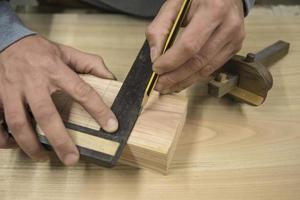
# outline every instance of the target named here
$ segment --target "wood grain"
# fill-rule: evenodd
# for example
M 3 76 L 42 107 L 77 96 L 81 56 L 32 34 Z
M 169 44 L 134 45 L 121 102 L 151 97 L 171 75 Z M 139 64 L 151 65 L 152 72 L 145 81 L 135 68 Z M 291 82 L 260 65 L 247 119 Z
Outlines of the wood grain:
M 291 200 L 300 199 L 300 92 L 299 88 L 300 76 L 300 16 L 274 16 L 270 14 L 264 14 L 260 8 L 260 14 L 255 16 L 256 10 L 246 20 L 247 37 L 241 54 L 244 55 L 250 51 L 258 50 L 280 39 L 291 42 L 291 50 L 288 56 L 270 68 L 274 78 L 274 85 L 266 102 L 260 107 L 234 104 L 229 101 L 208 97 L 205 85 L 200 83 L 189 89 L 186 94 L 189 98 L 189 107 L 186 123 L 167 176 L 147 170 L 120 165 L 113 169 L 104 169 L 97 166 L 82 162 L 74 167 L 66 168 L 54 161 L 50 163 L 37 163 L 30 161 L 15 150 L 0 150 L 0 197 L 4 200 L 25 199 L 36 200 L 64 199 L 68 200 L 85 199 L 176 199 L 184 200 L 199 199 L 211 200 L 215 199 L 230 200 L 235 199 L 248 200 Z M 83 50 L 99 54 L 104 57 L 107 64 L 120 80 L 124 79 L 127 72 L 144 39 L 144 31 L 148 22 L 141 21 L 122 16 L 100 15 L 22 15 L 23 20 L 36 30 L 55 41 L 72 45 Z M 164 118 L 161 123 L 168 122 Z

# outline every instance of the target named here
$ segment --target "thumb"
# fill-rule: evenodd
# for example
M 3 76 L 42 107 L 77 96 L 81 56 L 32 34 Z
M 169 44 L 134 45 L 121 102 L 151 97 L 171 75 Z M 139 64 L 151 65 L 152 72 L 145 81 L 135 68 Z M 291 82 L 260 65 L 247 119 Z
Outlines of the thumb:
M 161 54 L 163 50 L 165 42 L 171 29 L 174 22 L 180 9 L 182 1 L 180 0 L 173 0 L 171 1 L 166 1 L 161 8 L 159 12 L 153 21 L 147 28 L 146 33 L 146 37 L 148 41 L 150 47 L 150 51 L 151 61 L 154 62 Z
M 85 53 L 71 47 L 63 45 L 60 45 L 60 49 L 62 50 L 64 62 L 76 72 L 78 73 L 85 74 L 90 74 L 98 77 L 101 78 L 111 79 L 116 80 L 116 77 L 110 72 L 106 66 L 102 57 L 94 54 Z

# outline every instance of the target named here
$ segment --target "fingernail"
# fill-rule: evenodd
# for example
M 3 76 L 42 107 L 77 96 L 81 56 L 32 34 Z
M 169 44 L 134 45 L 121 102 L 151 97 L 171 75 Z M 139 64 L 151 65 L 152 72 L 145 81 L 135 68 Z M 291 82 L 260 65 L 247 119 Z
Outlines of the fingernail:
M 152 63 L 154 63 L 154 62 L 156 59 L 158 55 L 157 54 L 157 49 L 155 47 L 151 47 L 150 50 L 150 55 Z
M 116 131 L 118 128 L 118 121 L 114 118 L 110 118 L 107 122 L 105 129 L 107 132 L 111 132 L 111 133 Z
M 71 165 L 73 165 L 78 162 L 79 158 L 79 155 L 76 153 L 69 153 L 65 155 L 63 159 L 64 164 L 68 166 Z

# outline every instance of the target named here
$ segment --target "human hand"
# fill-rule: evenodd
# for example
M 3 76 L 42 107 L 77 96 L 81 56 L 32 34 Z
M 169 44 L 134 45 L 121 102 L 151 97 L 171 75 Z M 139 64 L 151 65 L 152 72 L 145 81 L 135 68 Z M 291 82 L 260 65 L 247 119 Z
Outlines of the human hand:
M 154 63 L 153 66 L 155 72 L 160 75 L 156 88 L 161 93 L 167 93 L 178 92 L 193 84 L 203 77 L 207 77 L 216 70 L 223 65 L 235 54 L 241 49 L 243 41 L 245 37 L 243 4 L 241 0 L 193 0 L 189 13 L 185 22 L 186 27 L 182 34 L 173 45 L 165 54 L 161 55 L 162 50 L 166 39 L 182 4 L 182 0 L 168 0 L 163 5 L 155 19 L 148 27 L 146 34 L 151 50 L 151 58 Z
M 91 74 L 103 78 L 114 79 L 113 75 L 106 67 L 101 57 L 94 55 L 84 53 L 73 48 L 51 42 L 39 36 L 29 36 L 15 43 L 0 53 L 0 112 L 3 109 L 8 128 L 11 130 L 14 140 L 5 133 L 4 129 L 0 126 L 0 148 L 6 148 L 14 145 L 15 141 L 24 152 L 32 158 L 36 160 L 43 160 L 47 159 L 47 155 L 40 144 L 32 127 L 26 107 L 29 107 L 36 121 L 43 131 L 60 159 L 65 165 L 71 165 L 77 162 L 79 158 L 79 152 L 67 132 L 56 108 L 51 98 L 51 94 L 58 90 L 63 90 L 83 106 L 104 129 L 109 132 L 114 132 L 118 127 L 118 123 L 116 118 L 112 111 L 105 105 L 101 98 L 94 89 L 82 80 L 77 73 L 86 74 Z

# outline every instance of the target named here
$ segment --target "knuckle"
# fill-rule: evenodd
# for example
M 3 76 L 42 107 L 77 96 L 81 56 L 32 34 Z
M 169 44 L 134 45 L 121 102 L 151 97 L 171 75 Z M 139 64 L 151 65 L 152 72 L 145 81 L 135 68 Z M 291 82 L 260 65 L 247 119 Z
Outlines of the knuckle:
M 1 86 L 14 85 L 18 85 L 18 84 L 20 80 L 19 76 L 16 76 L 17 73 L 22 74 L 23 74 L 23 70 L 21 69 L 17 66 L 11 65 L 13 66 L 5 66 L 1 72 Z
M 193 64 L 190 66 L 194 66 L 195 71 L 197 71 L 203 68 L 209 61 L 209 57 L 205 54 L 196 54 L 192 59 Z
M 76 94 L 79 101 L 83 102 L 87 101 L 94 92 L 93 88 L 89 85 L 86 83 L 82 81 L 80 81 L 80 82 L 76 84 L 74 89 L 75 93 Z
M 212 74 L 212 73 L 216 68 L 216 67 L 210 64 L 208 65 L 199 72 L 200 74 L 200 76 L 207 78 L 208 76 Z
M 183 44 L 184 52 L 186 52 L 186 54 L 191 55 L 192 55 L 196 54 L 199 50 L 199 48 L 197 42 L 196 42 L 193 40 L 189 39 L 185 39 L 184 43 Z
M 110 110 L 107 108 L 109 107 L 107 107 L 103 104 L 102 106 L 98 106 L 98 108 L 95 112 L 95 113 L 99 118 L 102 117 L 110 115 Z
M 102 62 L 103 64 L 104 60 L 100 55 L 94 54 L 89 54 L 93 57 L 94 57 L 95 60 L 98 61 Z
M 104 61 L 103 57 L 102 57 L 98 55 L 96 55 L 96 59 L 103 63 L 104 63 Z
M 12 113 L 7 115 L 8 119 L 7 121 L 8 125 L 12 130 L 15 133 L 13 134 L 17 134 L 21 132 L 22 132 L 22 131 L 26 125 L 26 120 L 22 118 L 15 113 Z
M 39 62 L 31 64 L 36 66 L 36 69 L 40 67 L 41 67 L 46 71 L 48 75 L 56 75 L 60 73 L 57 73 L 60 68 L 61 64 L 60 63 L 62 62 L 60 58 L 58 56 L 54 55 L 44 55 L 39 58 Z M 33 73 L 36 73 L 38 78 L 40 76 L 40 72 L 39 70 L 37 71 L 33 71 Z
M 239 17 L 234 16 L 233 18 L 232 16 L 231 24 L 231 28 L 233 31 L 234 32 L 240 32 L 241 28 L 242 30 L 244 26 L 243 25 L 243 19 L 242 19 Z
M 48 119 L 53 119 L 53 118 L 56 114 L 54 110 L 45 105 L 43 100 L 41 100 L 39 104 L 38 102 L 36 105 L 36 110 L 39 111 L 35 113 L 35 116 L 39 122 L 47 122 L 50 120 Z
M 202 69 L 202 65 L 199 65 L 196 60 L 195 62 L 193 58 L 193 62 L 190 66 L 189 64 L 189 70 L 193 73 L 198 71 Z
M 211 1 L 211 5 L 214 11 L 216 17 L 219 18 L 223 16 L 226 12 L 226 1 L 222 0 L 213 0 L 215 1 Z
M 32 64 L 32 66 L 36 66 L 36 65 L 44 67 L 47 69 L 52 69 L 54 65 L 55 66 L 56 66 L 56 62 L 57 63 L 59 59 L 56 55 L 43 54 L 41 55 L 40 55 L 39 59 L 34 61 L 33 59 Z M 39 62 L 36 62 L 37 61 Z
M 146 32 L 146 37 L 150 39 L 154 38 L 157 34 L 156 30 L 153 24 L 151 24 L 147 27 Z
M 85 73 L 89 73 L 92 69 L 98 65 L 98 66 L 105 65 L 104 59 L 100 56 L 96 54 L 90 54 L 86 53 L 88 54 L 83 54 L 81 55 L 81 59 L 80 61 L 82 66 L 85 66 Z
M 174 63 L 171 59 L 165 59 L 163 64 L 157 65 L 155 66 L 154 71 L 158 74 L 162 76 L 163 75 L 175 69 L 176 65 Z

